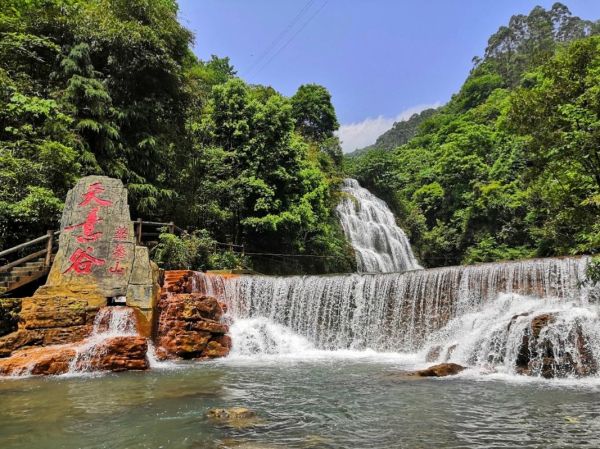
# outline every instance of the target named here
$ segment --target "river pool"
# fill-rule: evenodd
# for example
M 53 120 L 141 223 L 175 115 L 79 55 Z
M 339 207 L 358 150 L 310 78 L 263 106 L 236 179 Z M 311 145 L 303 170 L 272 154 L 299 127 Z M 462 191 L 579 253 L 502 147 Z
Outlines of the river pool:
M 600 447 L 600 381 L 595 379 L 548 381 L 498 375 L 484 375 L 468 371 L 456 377 L 439 379 L 406 380 L 397 375 L 399 370 L 412 366 L 410 358 L 393 354 L 318 352 L 309 357 L 242 357 L 202 363 L 171 365 L 149 371 L 76 377 L 55 377 L 0 380 L 0 449 L 113 448 L 170 448 L 175 449 L 224 448 L 510 448 Z M 248 407 L 258 413 L 259 419 L 252 427 L 230 427 L 213 422 L 205 416 L 210 408 Z

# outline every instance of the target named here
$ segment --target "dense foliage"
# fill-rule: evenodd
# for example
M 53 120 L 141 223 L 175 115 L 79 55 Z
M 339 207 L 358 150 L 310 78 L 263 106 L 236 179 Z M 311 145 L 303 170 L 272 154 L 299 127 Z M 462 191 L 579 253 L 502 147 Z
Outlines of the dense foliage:
M 594 253 L 600 250 L 600 39 L 596 34 L 599 25 L 573 17 L 566 7 L 557 3 L 549 10 L 537 7 L 527 16 L 515 16 L 490 39 L 483 59 L 475 59 L 475 66 L 460 91 L 450 102 L 421 124 L 414 138 L 394 151 L 372 150 L 359 157 L 348 160 L 348 170 L 391 203 L 409 234 L 421 260 L 429 266 L 490 261 L 523 257 Z
M 277 260 L 256 254 L 245 262 L 267 272 L 314 272 L 343 271 L 352 268 L 352 254 L 333 215 L 341 160 L 339 141 L 332 135 L 338 126 L 330 95 L 324 87 L 306 84 L 290 100 L 269 87 L 248 85 L 240 79 L 226 57 L 200 61 L 191 53 L 192 34 L 178 23 L 175 0 L 4 0 L 0 13 L 0 249 L 57 227 L 65 194 L 81 175 L 102 174 L 122 179 L 129 189 L 133 217 L 169 221 L 190 229 L 190 235 L 182 241 L 163 236 L 155 254 L 159 261 L 180 257 L 196 268 L 230 264 L 229 258 L 220 264 L 218 254 L 210 254 L 210 240 L 243 244 L 248 253 L 314 254 L 320 257 L 281 258 Z

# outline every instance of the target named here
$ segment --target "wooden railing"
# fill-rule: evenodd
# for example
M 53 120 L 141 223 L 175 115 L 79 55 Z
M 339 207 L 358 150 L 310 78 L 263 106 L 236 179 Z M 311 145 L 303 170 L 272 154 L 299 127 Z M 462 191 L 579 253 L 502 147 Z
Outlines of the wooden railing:
M 21 252 L 25 249 L 35 245 L 44 244 L 44 249 L 29 254 L 6 264 L 0 267 L 0 273 L 8 272 L 13 268 L 34 260 L 40 259 L 44 255 L 44 266 L 49 268 L 51 263 L 54 245 L 55 241 L 55 237 L 59 235 L 61 231 L 55 231 L 49 230 L 46 235 L 34 239 L 5 250 L 0 251 L 0 259 L 13 254 Z
M 172 222 L 163 222 L 143 221 L 142 219 L 138 219 L 132 223 L 134 223 L 134 227 L 136 238 L 136 244 L 141 245 L 145 242 L 149 241 L 148 239 L 153 237 L 156 238 L 161 234 L 161 228 L 166 228 L 168 233 L 180 235 L 185 231 Z M 146 231 L 144 231 L 144 227 L 146 227 Z

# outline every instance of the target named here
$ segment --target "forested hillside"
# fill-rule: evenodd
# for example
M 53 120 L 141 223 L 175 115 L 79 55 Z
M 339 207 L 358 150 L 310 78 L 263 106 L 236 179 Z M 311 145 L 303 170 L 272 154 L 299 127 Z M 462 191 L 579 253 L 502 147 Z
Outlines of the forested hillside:
M 244 263 L 269 272 L 340 271 L 351 269 L 354 260 L 332 211 L 335 206 L 341 159 L 339 142 L 333 133 L 339 127 L 328 90 L 310 83 L 300 87 L 292 98 L 286 98 L 270 87 L 250 85 L 241 80 L 226 57 L 200 61 L 191 53 L 192 34 L 178 22 L 176 0 L 4 0 L 0 13 L 0 249 L 57 228 L 66 192 L 81 176 L 98 173 L 122 179 L 129 190 L 133 218 L 169 221 L 198 232 L 182 240 L 164 236 L 155 256 L 161 261 L 171 260 L 197 268 L 226 267 Z M 247 252 L 316 254 L 324 257 L 275 259 L 257 255 L 241 260 L 239 255 L 214 251 L 214 241 L 244 244 Z
M 475 59 L 474 67 L 461 89 L 450 102 L 421 124 L 414 138 L 393 151 L 373 150 L 347 161 L 347 171 L 391 203 L 424 264 L 434 266 L 539 256 L 595 253 L 600 250 L 600 42 L 597 23 L 574 17 L 565 6 L 557 3 L 549 11 L 537 6 L 529 15 L 514 16 L 490 38 L 483 57 Z
M 354 152 L 348 154 L 350 157 L 359 155 L 371 150 L 379 149 L 380 150 L 392 150 L 409 142 L 415 135 L 420 124 L 435 113 L 436 109 L 430 108 L 414 114 L 406 120 L 395 122 L 391 128 L 378 137 L 375 143 L 364 148 L 355 150 Z

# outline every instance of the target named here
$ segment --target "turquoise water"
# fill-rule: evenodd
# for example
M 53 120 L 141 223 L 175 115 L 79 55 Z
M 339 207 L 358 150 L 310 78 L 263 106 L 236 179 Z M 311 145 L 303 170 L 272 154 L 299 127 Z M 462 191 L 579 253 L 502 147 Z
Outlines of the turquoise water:
M 470 372 L 455 378 L 412 380 L 401 379 L 397 372 L 408 364 L 402 357 L 374 355 L 323 354 L 310 358 L 243 358 L 178 366 L 174 368 L 87 377 L 26 378 L 0 380 L 0 449 L 63 448 L 256 448 L 507 448 L 600 447 L 600 384 L 597 380 L 579 381 L 535 381 L 512 377 L 492 377 Z M 260 421 L 250 428 L 231 428 L 211 422 L 205 415 L 211 407 L 247 406 L 258 414 Z

